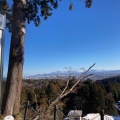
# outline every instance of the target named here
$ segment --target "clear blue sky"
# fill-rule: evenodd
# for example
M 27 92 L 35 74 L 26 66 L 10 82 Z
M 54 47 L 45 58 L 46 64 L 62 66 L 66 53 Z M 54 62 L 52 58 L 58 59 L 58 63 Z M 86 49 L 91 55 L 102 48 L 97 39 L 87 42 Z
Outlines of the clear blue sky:
M 74 4 L 74 9 L 71 11 L 69 11 L 69 0 L 62 0 L 59 4 L 58 9 L 53 11 L 53 15 L 45 21 L 41 20 L 42 24 L 38 27 L 35 27 L 33 23 L 32 23 L 26 27 L 25 46 L 25 53 L 24 66 L 23 75 L 32 75 L 42 73 L 48 73 L 54 71 L 60 70 L 64 70 L 64 67 L 70 67 L 74 69 L 78 69 L 82 67 L 87 68 L 95 62 L 97 63 L 93 69 L 97 69 L 116 70 L 120 69 L 120 0 L 93 0 L 93 6 L 89 9 L 85 7 L 84 0 L 80 1 L 81 0 L 71 0 Z M 8 63 L 9 52 L 10 40 L 11 34 L 6 31 L 5 42 L 4 68 L 4 77 L 7 73 Z

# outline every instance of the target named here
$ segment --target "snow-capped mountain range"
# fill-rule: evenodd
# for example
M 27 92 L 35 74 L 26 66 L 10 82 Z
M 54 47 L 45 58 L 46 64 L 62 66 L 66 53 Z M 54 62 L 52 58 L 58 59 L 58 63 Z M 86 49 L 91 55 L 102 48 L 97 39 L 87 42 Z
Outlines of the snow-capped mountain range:
M 39 74 L 31 76 L 25 76 L 22 78 L 27 79 L 57 79 L 61 78 L 59 79 L 63 78 L 64 79 L 66 77 L 71 76 L 69 75 L 77 77 L 83 73 L 84 72 L 72 71 L 68 72 L 64 71 L 55 71 L 55 72 L 40 74 Z M 88 78 L 91 78 L 93 80 L 100 80 L 106 78 L 112 77 L 115 76 L 119 76 L 120 74 L 120 70 L 92 70 L 87 73 L 88 74 L 94 74 Z

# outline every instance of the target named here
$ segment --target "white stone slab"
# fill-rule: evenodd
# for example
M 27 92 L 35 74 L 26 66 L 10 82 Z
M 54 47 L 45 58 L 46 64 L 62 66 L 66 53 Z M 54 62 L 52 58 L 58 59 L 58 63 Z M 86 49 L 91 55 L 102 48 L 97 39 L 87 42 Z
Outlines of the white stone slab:
M 14 117 L 10 115 L 6 116 L 3 120 L 14 120 Z

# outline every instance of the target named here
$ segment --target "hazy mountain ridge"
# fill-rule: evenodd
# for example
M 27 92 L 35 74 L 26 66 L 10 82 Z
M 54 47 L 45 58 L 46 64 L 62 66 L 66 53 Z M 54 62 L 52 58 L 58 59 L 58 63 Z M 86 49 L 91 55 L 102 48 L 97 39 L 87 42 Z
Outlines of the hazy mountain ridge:
M 82 72 L 74 71 L 70 71 L 70 73 L 65 71 L 55 71 L 55 72 L 40 74 L 39 74 L 31 76 L 25 76 L 22 78 L 27 79 L 56 79 L 60 77 L 63 78 L 69 76 L 71 74 L 73 76 L 77 77 L 77 76 L 82 74 Z M 117 76 L 119 76 L 120 74 L 120 70 L 92 70 L 87 73 L 88 74 L 94 74 L 88 78 L 95 80 L 100 80 L 106 78 Z

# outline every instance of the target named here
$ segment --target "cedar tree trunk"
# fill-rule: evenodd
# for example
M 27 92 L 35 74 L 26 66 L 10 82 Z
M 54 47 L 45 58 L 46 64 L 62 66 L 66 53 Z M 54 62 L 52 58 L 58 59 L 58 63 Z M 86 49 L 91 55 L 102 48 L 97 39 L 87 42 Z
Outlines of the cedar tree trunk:
M 23 9 L 22 10 L 24 3 L 25 5 L 25 0 L 13 0 L 14 4 L 13 5 L 13 15 L 12 30 L 11 43 L 10 47 L 9 62 L 8 70 L 7 79 L 6 85 L 5 92 L 3 99 L 3 102 L 2 111 L 4 115 L 11 115 L 15 114 L 19 112 L 20 100 L 21 91 L 22 79 L 23 64 L 24 56 L 24 45 L 25 27 L 25 13 Z

